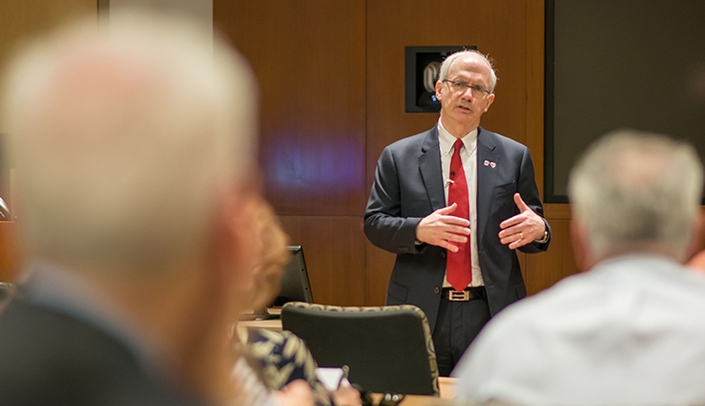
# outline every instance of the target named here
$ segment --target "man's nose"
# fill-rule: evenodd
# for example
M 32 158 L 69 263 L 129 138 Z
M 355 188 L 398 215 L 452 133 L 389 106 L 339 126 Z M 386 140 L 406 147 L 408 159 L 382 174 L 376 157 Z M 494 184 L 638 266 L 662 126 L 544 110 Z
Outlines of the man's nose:
M 473 92 L 471 87 L 466 87 L 464 91 L 461 94 L 461 98 L 470 100 L 474 99 Z

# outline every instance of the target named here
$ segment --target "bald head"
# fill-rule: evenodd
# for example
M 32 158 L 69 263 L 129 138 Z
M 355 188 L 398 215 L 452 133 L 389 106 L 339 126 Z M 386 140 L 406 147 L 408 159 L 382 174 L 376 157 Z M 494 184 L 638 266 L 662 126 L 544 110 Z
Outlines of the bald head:
M 106 263 L 129 265 L 173 263 L 204 254 L 219 190 L 241 184 L 253 160 L 256 97 L 252 77 L 245 63 L 205 26 L 175 18 L 128 14 L 111 16 L 109 27 L 98 31 L 94 19 L 69 28 L 48 39 L 40 40 L 17 58 L 8 71 L 3 113 L 11 138 L 11 158 L 16 169 L 20 209 L 20 224 L 31 254 L 57 260 L 95 265 Z
M 453 65 L 460 63 L 464 63 L 466 65 L 472 65 L 472 69 L 486 75 L 489 79 L 489 86 L 488 90 L 493 93 L 495 89 L 497 81 L 497 77 L 493 65 L 488 56 L 484 55 L 476 50 L 465 50 L 456 52 L 445 58 L 441 65 L 438 80 L 442 82 L 444 80 L 449 79 L 449 74 L 454 69 L 460 69 Z
M 607 135 L 593 145 L 572 171 L 569 184 L 569 193 L 573 210 L 573 217 L 584 229 L 591 256 L 598 260 L 615 253 L 622 253 L 626 251 L 658 251 L 683 261 L 691 247 L 702 193 L 703 169 L 698 156 L 691 146 L 662 135 L 632 130 L 621 130 Z

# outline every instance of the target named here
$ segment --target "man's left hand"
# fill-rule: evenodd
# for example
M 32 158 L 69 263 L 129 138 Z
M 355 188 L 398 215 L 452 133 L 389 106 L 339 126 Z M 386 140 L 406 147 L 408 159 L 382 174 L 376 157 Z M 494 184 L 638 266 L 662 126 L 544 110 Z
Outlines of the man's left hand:
M 504 221 L 500 225 L 501 230 L 499 237 L 502 244 L 508 244 L 508 249 L 515 249 L 528 244 L 536 240 L 542 239 L 546 230 L 546 225 L 542 218 L 531 209 L 522 199 L 519 193 L 514 193 L 514 199 L 515 203 L 519 209 L 520 213 Z

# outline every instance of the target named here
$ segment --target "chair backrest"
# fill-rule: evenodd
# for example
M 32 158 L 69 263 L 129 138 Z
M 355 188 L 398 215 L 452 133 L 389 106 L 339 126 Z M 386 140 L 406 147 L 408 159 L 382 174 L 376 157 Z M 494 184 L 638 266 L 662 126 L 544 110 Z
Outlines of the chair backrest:
M 283 328 L 292 332 L 304 340 L 319 366 L 324 367 L 340 367 L 346 364 L 349 368 L 349 380 L 372 392 L 426 395 L 439 396 L 437 363 L 427 318 L 420 308 L 410 305 L 373 307 L 349 307 L 329 306 L 299 302 L 291 302 L 283 305 L 281 317 Z

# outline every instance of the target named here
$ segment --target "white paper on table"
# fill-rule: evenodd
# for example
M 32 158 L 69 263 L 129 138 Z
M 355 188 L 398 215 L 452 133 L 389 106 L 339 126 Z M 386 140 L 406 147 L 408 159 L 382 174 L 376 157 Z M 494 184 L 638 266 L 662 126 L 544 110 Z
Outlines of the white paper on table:
M 345 376 L 345 372 L 342 368 L 324 367 L 320 367 L 316 369 L 316 375 L 319 380 L 323 384 L 326 389 L 330 391 L 334 391 L 340 387 L 345 386 L 349 386 L 350 384 L 348 380 Z

